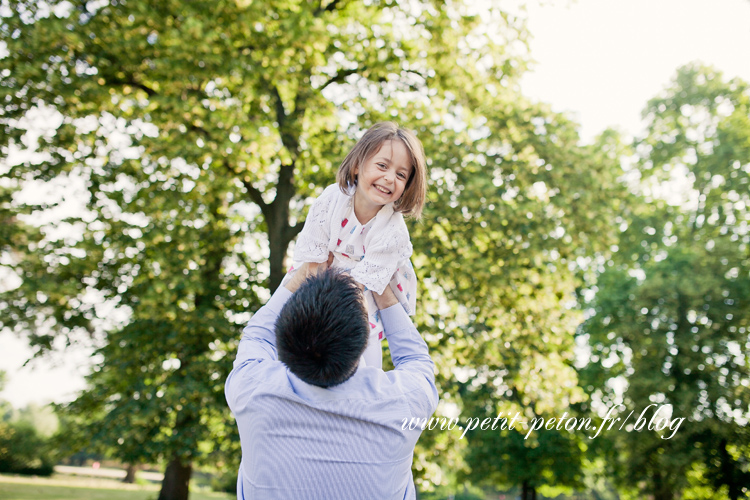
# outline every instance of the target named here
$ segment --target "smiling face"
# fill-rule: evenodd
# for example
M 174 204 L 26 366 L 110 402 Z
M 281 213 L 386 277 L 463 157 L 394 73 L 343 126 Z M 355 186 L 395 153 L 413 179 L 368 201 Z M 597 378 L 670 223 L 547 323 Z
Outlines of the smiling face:
M 378 151 L 361 165 L 357 166 L 354 172 L 357 177 L 357 186 L 354 198 L 355 213 L 360 222 L 365 223 L 375 216 L 385 204 L 397 201 L 403 193 L 413 169 L 411 157 L 407 148 L 401 140 L 390 140 L 384 142 Z

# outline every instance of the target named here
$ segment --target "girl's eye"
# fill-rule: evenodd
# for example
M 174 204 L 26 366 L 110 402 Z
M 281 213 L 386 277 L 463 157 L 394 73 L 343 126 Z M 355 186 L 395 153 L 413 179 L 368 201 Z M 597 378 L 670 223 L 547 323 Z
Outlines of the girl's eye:
M 386 165 L 382 163 L 378 163 L 378 166 L 382 169 L 386 169 Z
M 403 173 L 399 173 L 398 176 L 399 178 L 404 179 L 406 178 L 405 174 Z

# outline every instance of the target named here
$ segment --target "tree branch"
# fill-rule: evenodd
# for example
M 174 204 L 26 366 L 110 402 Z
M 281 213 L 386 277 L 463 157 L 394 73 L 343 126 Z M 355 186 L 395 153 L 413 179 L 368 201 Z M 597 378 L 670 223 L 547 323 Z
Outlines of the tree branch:
M 299 132 L 294 125 L 299 125 L 301 118 L 300 113 L 304 113 L 304 106 L 302 106 L 303 97 L 298 94 L 295 100 L 295 110 L 290 117 L 284 108 L 282 99 L 276 86 L 271 86 L 271 93 L 275 100 L 275 106 L 280 137 L 283 145 L 295 159 L 299 151 Z
M 325 12 L 331 12 L 335 10 L 340 2 L 340 0 L 334 0 L 329 3 L 326 7 L 323 7 L 323 0 L 321 0 L 318 7 L 313 14 L 316 18 Z
M 256 188 L 250 181 L 245 179 L 228 164 L 224 163 L 225 167 L 233 177 L 239 177 L 240 181 L 246 189 L 252 201 L 258 205 L 266 220 L 268 216 L 267 212 L 269 207 L 267 203 L 263 199 L 261 191 Z
M 329 85 L 333 83 L 342 83 L 345 79 L 347 77 L 351 75 L 366 71 L 367 67 L 358 68 L 341 71 L 329 79 L 320 89 L 321 90 L 325 89 Z
M 285 124 L 287 116 L 286 110 L 284 109 L 283 102 L 277 87 L 275 85 L 271 85 L 271 93 L 275 101 L 275 109 L 277 117 L 277 122 L 281 131 Z
M 142 90 L 146 92 L 149 97 L 152 97 L 157 94 L 157 92 L 144 84 L 137 82 L 131 74 L 128 79 L 124 79 L 116 78 L 112 77 L 107 79 L 108 83 L 115 85 L 128 85 Z
M 149 87 L 145 85 L 131 80 L 131 81 L 127 84 L 135 87 L 145 91 L 149 97 L 153 97 L 157 92 Z
M 197 126 L 191 123 L 188 127 L 189 130 L 199 133 L 205 137 L 207 138 L 210 137 L 210 134 L 205 128 Z M 236 172 L 235 175 L 237 175 Z
M 262 194 L 250 181 L 243 179 L 240 180 L 248 192 L 249 195 L 253 202 L 257 204 L 265 215 L 268 208 L 268 204 L 262 199 Z
M 427 81 L 427 77 L 425 75 L 418 71 L 409 69 L 405 69 L 401 71 L 403 71 L 407 73 L 411 73 L 420 77 L 422 80 Z
M 237 49 L 240 53 L 246 50 L 254 51 L 256 50 L 260 50 L 259 46 L 255 45 L 241 45 L 243 46 L 238 46 Z

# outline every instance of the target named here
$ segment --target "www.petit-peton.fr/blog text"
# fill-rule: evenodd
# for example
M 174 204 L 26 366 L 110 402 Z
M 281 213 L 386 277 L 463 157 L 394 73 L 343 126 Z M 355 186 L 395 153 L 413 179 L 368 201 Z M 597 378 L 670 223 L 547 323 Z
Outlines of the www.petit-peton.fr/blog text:
M 658 432 L 662 439 L 672 439 L 685 419 L 684 417 L 678 418 L 672 416 L 671 405 L 650 404 L 640 412 L 632 409 L 629 413 L 622 404 L 610 407 L 605 417 L 594 417 L 594 421 L 589 417 L 569 417 L 567 411 L 560 417 L 535 417 L 527 420 L 519 411 L 512 415 L 504 415 L 502 411 L 495 417 L 469 417 L 465 419 L 441 417 L 403 419 L 402 429 L 417 429 L 433 431 L 438 430 L 448 431 L 458 428 L 461 440 L 471 431 L 492 431 L 515 430 L 525 433 L 525 440 L 535 431 L 549 431 L 586 432 L 589 439 L 597 438 L 602 431 L 617 430 L 627 432 L 638 432 L 645 431 Z

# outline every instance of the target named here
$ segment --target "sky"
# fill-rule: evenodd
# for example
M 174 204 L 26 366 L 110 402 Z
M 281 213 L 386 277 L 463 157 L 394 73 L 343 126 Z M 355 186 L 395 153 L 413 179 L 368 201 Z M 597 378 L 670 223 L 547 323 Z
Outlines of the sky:
M 522 79 L 521 88 L 525 95 L 552 104 L 554 110 L 569 113 L 581 126 L 581 137 L 586 143 L 607 127 L 616 128 L 630 135 L 638 135 L 642 132 L 641 112 L 649 99 L 657 96 L 675 76 L 677 68 L 694 61 L 713 66 L 729 77 L 738 77 L 750 82 L 750 0 L 546 0 L 547 5 L 533 4 L 528 5 L 528 26 L 533 38 L 531 42 L 531 55 L 537 62 L 533 70 Z
M 531 56 L 536 61 L 531 70 L 521 81 L 522 92 L 533 99 L 550 103 L 555 111 L 568 113 L 580 126 L 581 139 L 587 143 L 607 127 L 616 128 L 630 136 L 638 136 L 643 130 L 640 114 L 648 100 L 656 96 L 667 86 L 680 66 L 695 61 L 713 66 L 729 77 L 739 77 L 750 82 L 750 0 L 546 0 L 544 4 L 534 3 L 527 6 L 528 27 L 532 35 Z M 0 397 L 18 409 L 30 403 L 66 402 L 84 387 L 83 377 L 88 370 L 90 349 L 81 348 L 66 351 L 64 357 L 37 359 L 23 366 L 32 353 L 24 342 L 11 332 L 0 332 L 0 370 L 6 370 L 8 378 L 5 390 L 0 393 Z

